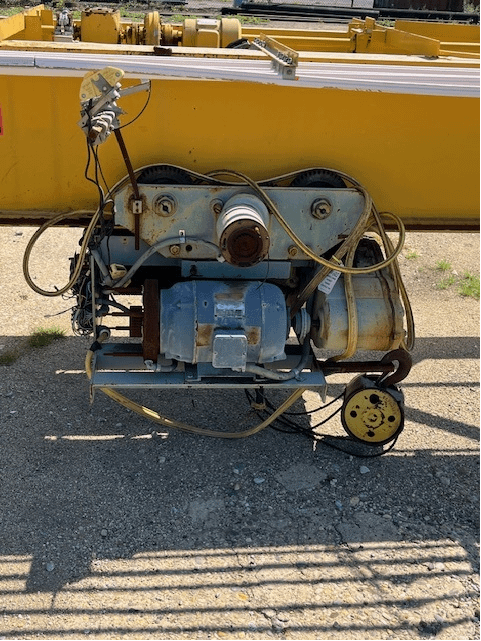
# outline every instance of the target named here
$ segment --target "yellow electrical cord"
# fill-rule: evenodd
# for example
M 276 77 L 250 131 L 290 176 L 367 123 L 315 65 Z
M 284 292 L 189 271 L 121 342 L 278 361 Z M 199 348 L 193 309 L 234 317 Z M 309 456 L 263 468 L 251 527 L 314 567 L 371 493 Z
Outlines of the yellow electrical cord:
M 174 428 L 191 433 L 210 437 L 214 437 L 230 439 L 238 439 L 252 436 L 267 427 L 273 422 L 301 397 L 308 388 L 297 388 L 276 411 L 261 423 L 253 427 L 241 432 L 224 432 L 200 428 L 162 416 L 157 412 L 134 401 L 117 391 L 106 387 L 101 387 L 100 390 L 109 397 L 120 404 L 143 417 L 169 428 Z M 91 381 L 92 375 L 92 363 L 94 352 L 89 350 L 86 357 L 85 366 L 87 376 Z
M 38 294 L 48 297 L 60 296 L 70 290 L 78 279 L 83 265 L 91 234 L 97 223 L 99 218 L 99 209 L 95 213 L 87 210 L 80 210 L 72 212 L 60 214 L 45 223 L 33 234 L 28 243 L 23 258 L 23 274 L 28 285 Z M 78 259 L 73 273 L 67 284 L 63 287 L 54 291 L 45 290 L 36 285 L 31 278 L 29 271 L 29 264 L 31 253 L 35 244 L 41 235 L 49 228 L 59 222 L 74 216 L 78 216 L 80 214 L 89 214 L 93 216 L 87 228 L 80 250 Z
M 354 354 L 357 348 L 358 336 L 358 323 L 357 306 L 352 281 L 352 274 L 346 273 L 344 276 L 344 286 L 346 299 L 348 323 L 346 348 L 342 354 L 333 357 L 333 360 L 338 361 L 349 358 Z M 354 260 L 354 256 L 356 251 L 356 247 L 352 247 L 349 251 L 346 260 L 346 264 L 348 267 L 352 267 Z
M 344 266 L 340 263 L 330 261 L 315 254 L 295 233 L 281 215 L 274 203 L 260 185 L 242 173 L 234 170 L 217 170 L 206 174 L 210 177 L 221 175 L 231 175 L 242 179 L 251 187 L 278 221 L 280 225 L 298 247 L 312 260 L 332 270 L 338 271 L 344 274 L 348 273 L 355 274 L 368 274 L 388 266 L 397 258 L 403 248 L 405 237 L 405 228 L 400 218 L 394 214 L 390 214 L 397 224 L 399 231 L 399 238 L 397 246 L 392 255 L 379 263 L 368 267 L 357 268 Z M 364 196 L 365 203 L 363 211 L 350 236 L 356 238 L 362 227 L 362 234 L 366 229 L 372 207 L 372 200 L 369 194 L 360 184 L 341 172 L 337 172 L 340 176 L 348 178 Z
M 395 260 L 390 267 L 392 275 L 395 281 L 395 285 L 401 296 L 406 315 L 406 321 L 407 329 L 406 336 L 402 342 L 401 340 L 401 346 L 408 351 L 413 350 L 415 339 L 415 330 L 414 319 L 409 299 L 402 277 L 398 263 Z M 378 227 L 381 238 L 387 252 L 392 251 L 393 245 L 384 228 L 382 222 Z M 376 213 L 380 218 L 385 215 L 390 216 L 394 215 L 388 212 L 377 213 L 377 210 Z

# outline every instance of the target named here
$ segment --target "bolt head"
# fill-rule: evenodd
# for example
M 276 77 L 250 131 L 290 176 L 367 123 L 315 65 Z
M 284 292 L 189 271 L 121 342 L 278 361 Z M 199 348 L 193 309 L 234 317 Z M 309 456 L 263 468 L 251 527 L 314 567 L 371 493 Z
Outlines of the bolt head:
M 153 205 L 153 209 L 155 213 L 159 215 L 164 217 L 168 217 L 172 216 L 176 212 L 177 204 L 173 196 L 167 195 L 160 195 L 154 200 Z
M 311 212 L 312 216 L 321 220 L 327 218 L 331 213 L 332 209 L 332 205 L 330 201 L 326 198 L 319 198 L 314 201 L 311 206 Z

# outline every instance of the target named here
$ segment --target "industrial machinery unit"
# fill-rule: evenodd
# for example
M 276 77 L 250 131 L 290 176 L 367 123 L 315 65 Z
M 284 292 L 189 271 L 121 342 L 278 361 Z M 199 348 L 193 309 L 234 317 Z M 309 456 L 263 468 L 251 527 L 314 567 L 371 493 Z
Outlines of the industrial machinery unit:
M 138 413 L 166 425 L 196 432 L 195 428 L 161 416 L 124 396 L 125 390 L 244 388 L 257 409 L 264 409 L 268 389 L 286 389 L 289 397 L 256 427 L 244 432 L 201 431 L 205 434 L 236 438 L 254 433 L 273 422 L 310 388 L 325 399 L 329 374 L 344 372 L 357 374 L 344 393 L 340 419 L 350 438 L 379 447 L 393 443 L 403 428 L 403 396 L 398 384 L 408 373 L 415 326 L 397 262 L 407 226 L 416 229 L 475 229 L 479 215 L 477 197 L 479 136 L 469 137 L 462 127 L 449 138 L 439 135 L 441 120 L 476 114 L 479 83 L 475 45 L 459 35 L 441 41 L 415 32 L 381 29 L 372 22 L 353 22 L 347 35 L 331 36 L 331 52 L 323 35 L 311 52 L 301 34 L 246 34 L 235 20 L 187 22 L 182 26 L 163 25 L 158 15 L 147 15 L 143 25 L 121 27 L 110 11 L 91 12 L 76 26 L 67 14 L 59 14 L 55 23 L 43 20 L 41 8 L 18 34 L 29 37 L 35 26 L 41 37 L 35 42 L 9 38 L 0 43 L 0 82 L 1 108 L 0 165 L 5 188 L 0 196 L 0 221 L 11 224 L 43 223 L 28 245 L 24 262 L 25 277 L 34 290 L 46 296 L 73 293 L 72 325 L 75 333 L 94 337 L 85 363 L 92 391 L 98 389 Z M 29 255 L 42 231 L 56 224 L 85 225 L 78 253 L 72 259 L 69 283 L 53 291 L 43 291 L 29 274 Z M 128 340 L 112 335 L 113 316 L 125 317 Z M 22 190 L 32 156 L 46 160 Z M 389 135 L 377 130 L 378 116 L 392 117 L 397 113 Z M 20 97 L 35 94 L 35 126 L 26 115 L 32 110 Z M 380 357 L 356 361 L 358 351 L 378 352 Z M 123 303 L 128 296 L 139 296 L 138 306 Z M 95 33 L 104 33 L 103 46 L 93 43 Z M 460 169 L 455 157 L 472 160 Z M 31 139 L 33 130 L 40 130 L 40 140 Z

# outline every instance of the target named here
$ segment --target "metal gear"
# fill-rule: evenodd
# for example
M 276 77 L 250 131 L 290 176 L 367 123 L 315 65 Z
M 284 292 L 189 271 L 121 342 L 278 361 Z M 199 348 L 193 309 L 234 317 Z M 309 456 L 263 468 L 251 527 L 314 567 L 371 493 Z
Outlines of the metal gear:
M 345 188 L 346 186 L 344 181 L 337 173 L 324 169 L 311 169 L 303 172 L 297 175 L 289 186 L 294 187 L 321 188 Z
M 138 184 L 162 185 L 166 184 L 189 185 L 194 183 L 193 179 L 187 171 L 172 165 L 164 164 L 160 165 L 153 165 L 143 169 L 137 180 Z

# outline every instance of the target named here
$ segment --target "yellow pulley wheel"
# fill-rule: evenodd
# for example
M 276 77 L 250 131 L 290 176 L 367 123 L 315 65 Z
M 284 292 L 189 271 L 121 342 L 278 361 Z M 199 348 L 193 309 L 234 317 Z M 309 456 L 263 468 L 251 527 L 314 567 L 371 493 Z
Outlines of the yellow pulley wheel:
M 365 376 L 358 376 L 349 383 L 345 391 L 344 403 L 341 412 L 341 418 L 344 429 L 354 439 L 363 443 L 378 446 L 388 443 L 397 437 L 404 427 L 403 394 L 399 389 L 393 386 L 383 388 L 376 383 L 375 379 Z

